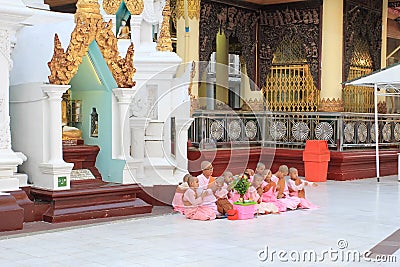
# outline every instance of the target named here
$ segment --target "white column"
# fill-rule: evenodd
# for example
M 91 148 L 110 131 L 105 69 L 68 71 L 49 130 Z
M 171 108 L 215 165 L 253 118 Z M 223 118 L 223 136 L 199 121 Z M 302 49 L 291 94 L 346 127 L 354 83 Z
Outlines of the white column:
M 141 33 L 142 15 L 132 15 L 131 18 L 130 23 L 131 35 L 131 39 L 134 44 L 136 49 L 140 46 L 141 42 Z
M 46 84 L 42 86 L 42 90 L 48 97 L 46 105 L 46 119 L 45 126 L 47 129 L 46 136 L 48 139 L 44 162 L 39 165 L 39 167 L 43 174 L 42 179 L 35 182 L 35 186 L 52 190 L 63 190 L 70 189 L 70 174 L 73 167 L 73 163 L 67 163 L 63 160 L 62 143 L 62 114 L 61 107 L 62 95 L 71 85 L 58 85 Z
M 0 30 L 0 103 L 0 191 L 12 191 L 19 190 L 19 183 L 18 179 L 12 177 L 14 171 L 19 164 L 22 164 L 22 160 L 15 154 L 11 148 L 10 118 L 9 113 L 9 71 L 11 67 L 10 51 L 11 53 L 10 32 L 7 30 Z
M 129 106 L 136 92 L 136 90 L 132 88 L 113 88 L 113 93 L 117 100 L 119 117 L 119 142 L 117 150 L 116 148 L 117 154 L 117 158 L 124 160 L 130 157 L 130 140 L 129 133 L 129 123 L 127 123 L 126 117 L 128 112 Z
M 132 159 L 130 160 L 131 164 L 128 166 L 136 166 L 136 175 L 141 178 L 145 177 L 144 176 L 144 158 L 145 150 L 144 152 L 145 144 L 145 131 L 151 119 L 145 118 L 130 118 L 129 123 L 130 123 L 131 141 L 130 146 L 131 144 L 131 155 Z
M 176 118 L 175 120 L 176 134 L 176 151 L 175 153 L 176 155 L 177 171 L 185 173 L 185 174 L 188 173 L 188 169 L 187 148 L 188 134 L 188 130 L 190 126 L 194 120 L 193 118 Z
M 138 160 L 143 160 L 144 158 L 144 141 L 145 131 L 150 121 L 150 119 L 146 118 L 130 118 L 131 138 L 131 155 L 133 159 Z

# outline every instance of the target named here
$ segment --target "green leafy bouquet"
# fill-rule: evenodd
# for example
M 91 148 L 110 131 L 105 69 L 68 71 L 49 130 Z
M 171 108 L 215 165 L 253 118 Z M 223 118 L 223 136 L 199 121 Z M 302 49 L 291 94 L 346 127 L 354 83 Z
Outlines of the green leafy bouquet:
M 238 177 L 235 180 L 235 184 L 233 188 L 240 194 L 240 199 L 241 197 L 243 204 L 244 202 L 244 196 L 247 192 L 251 184 L 248 180 L 248 176 L 246 175 L 242 175 L 244 176 Z

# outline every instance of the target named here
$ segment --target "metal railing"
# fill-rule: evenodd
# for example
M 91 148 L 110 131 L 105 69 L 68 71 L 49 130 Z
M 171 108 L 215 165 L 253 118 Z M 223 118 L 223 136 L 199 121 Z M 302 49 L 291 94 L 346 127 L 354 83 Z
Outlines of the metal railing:
M 193 116 L 195 120 L 190 129 L 189 137 L 194 145 L 201 148 L 239 145 L 257 145 L 287 148 L 303 148 L 307 140 L 326 140 L 330 149 L 341 150 L 355 148 L 366 148 L 375 146 L 375 130 L 373 114 L 359 113 L 338 113 L 308 112 L 304 113 L 296 112 L 255 112 L 215 111 L 196 111 Z M 400 146 L 400 114 L 379 114 L 379 147 Z

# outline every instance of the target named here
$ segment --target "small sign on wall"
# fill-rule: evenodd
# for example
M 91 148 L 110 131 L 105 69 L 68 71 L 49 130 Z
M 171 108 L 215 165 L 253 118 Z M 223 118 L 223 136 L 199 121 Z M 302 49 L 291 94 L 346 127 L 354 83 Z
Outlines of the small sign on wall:
M 67 185 L 67 177 L 63 176 L 59 177 L 58 178 L 58 187 L 66 187 Z

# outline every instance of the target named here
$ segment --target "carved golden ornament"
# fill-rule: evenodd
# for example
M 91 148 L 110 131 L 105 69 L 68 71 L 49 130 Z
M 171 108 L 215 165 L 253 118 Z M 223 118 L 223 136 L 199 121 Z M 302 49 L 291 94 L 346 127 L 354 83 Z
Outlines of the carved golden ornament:
M 51 84 L 65 85 L 69 83 L 78 70 L 78 68 L 82 61 L 82 57 L 86 55 L 89 49 L 90 43 L 95 39 L 107 64 L 113 76 L 117 83 L 118 87 L 123 88 L 129 88 L 134 86 L 133 76 L 136 70 L 133 65 L 133 56 L 134 52 L 132 43 L 128 50 L 124 60 L 119 55 L 117 44 L 117 40 L 112 30 L 112 22 L 103 22 L 102 16 L 96 16 L 92 9 L 88 9 L 88 4 L 94 3 L 91 1 L 79 0 L 77 4 L 77 11 L 75 16 L 76 24 L 75 28 L 71 35 L 70 43 L 66 52 L 62 47 L 57 34 L 54 39 L 54 53 L 52 58 L 48 65 L 52 74 L 48 77 Z
M 194 112 L 195 111 L 201 109 L 200 104 L 199 98 L 194 96 L 190 96 L 191 105 L 190 108 L 190 116 L 191 118 Z
M 200 17 L 200 0 L 187 0 L 188 10 L 188 17 L 191 19 L 195 19 L 193 18 L 199 19 Z M 176 14 L 176 19 L 185 18 L 184 1 L 186 0 L 177 0 L 175 12 Z
M 144 8 L 144 4 L 143 0 L 104 0 L 103 3 L 103 8 L 106 13 L 110 15 L 112 15 L 116 14 L 120 6 L 122 1 L 124 1 L 127 8 L 131 15 L 139 15 L 143 12 Z
M 265 85 L 262 90 L 265 97 L 267 110 L 272 111 L 295 112 L 313 112 L 317 111 L 320 95 L 320 91 L 315 86 L 308 64 L 303 64 L 301 65 L 297 64 L 295 65 L 275 65 L 271 67 L 270 72 L 267 77 Z
M 117 44 L 117 39 L 114 35 L 112 28 L 112 22 L 111 20 L 107 23 L 102 21 L 103 26 L 98 32 L 96 38 L 97 43 L 103 55 L 104 59 L 112 73 L 114 78 L 117 83 L 119 88 L 130 88 L 136 85 L 132 78 L 136 70 L 133 65 L 134 47 L 132 42 L 127 51 L 126 55 L 124 59 L 119 55 Z
M 172 46 L 172 42 L 170 32 L 170 18 L 171 14 L 170 5 L 170 0 L 166 0 L 166 3 L 164 8 L 162 12 L 163 18 L 163 20 L 160 32 L 160 36 L 159 36 L 156 49 L 158 50 L 156 51 L 173 51 Z
M 250 98 L 250 99 L 244 101 L 244 103 L 247 105 L 243 105 L 242 109 L 243 111 L 243 108 L 248 108 L 247 111 L 263 111 L 265 108 L 265 104 L 263 100 L 261 99 L 253 98 L 255 99 Z
M 370 113 L 374 112 L 374 89 L 369 87 L 355 86 L 345 86 L 342 91 L 342 98 L 344 106 L 344 111 L 347 112 L 366 113 Z M 355 79 L 366 75 L 372 72 L 372 68 L 361 67 L 353 66 L 351 65 L 349 69 L 348 79 Z
M 121 4 L 122 0 L 104 0 L 102 4 L 104 10 L 107 14 L 112 15 L 116 14 Z
M 100 7 L 97 0 L 78 0 L 77 5 L 76 3 L 77 10 L 75 14 L 75 22 L 76 24 L 78 18 L 84 19 L 89 18 L 96 19 L 102 19 L 102 17 L 100 13 Z
M 192 96 L 192 92 L 193 82 L 196 75 L 196 65 L 195 61 L 192 61 L 191 68 L 190 79 L 190 83 L 188 89 L 188 95 L 191 96 Z
M 124 0 L 128 10 L 131 14 L 132 15 L 139 15 L 143 12 L 144 8 L 144 5 L 143 0 Z
M 379 115 L 380 114 L 387 114 L 387 105 L 385 101 L 379 101 L 377 105 Z
M 318 109 L 318 111 L 323 112 L 343 112 L 343 103 L 341 99 L 335 99 L 334 97 L 331 101 L 328 97 L 328 99 L 322 99 L 319 104 Z

